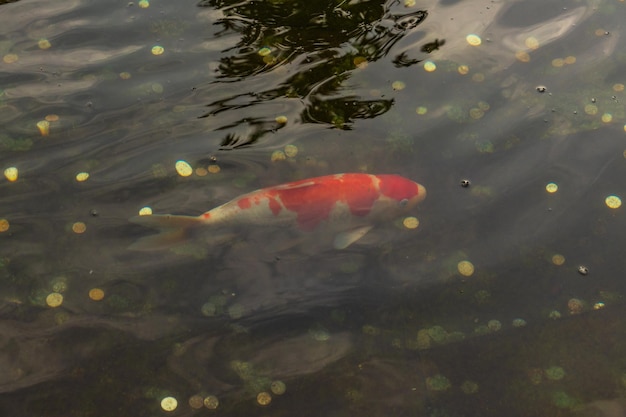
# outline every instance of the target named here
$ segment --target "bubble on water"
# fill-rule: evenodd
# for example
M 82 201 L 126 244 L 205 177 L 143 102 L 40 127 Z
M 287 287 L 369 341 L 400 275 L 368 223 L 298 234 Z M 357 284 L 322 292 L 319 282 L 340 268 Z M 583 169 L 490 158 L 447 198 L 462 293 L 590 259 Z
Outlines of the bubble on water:
M 50 307 L 55 308 L 61 306 L 63 302 L 63 295 L 59 293 L 55 292 L 51 292 L 46 298 L 46 304 Z
M 467 277 L 473 275 L 474 271 L 474 266 L 471 262 L 467 260 L 462 260 L 464 261 L 460 261 L 457 265 L 457 268 L 460 274 Z
M 183 160 L 180 160 L 175 163 L 175 167 L 176 171 L 179 175 L 183 177 L 187 177 L 191 175 L 193 172 L 191 165 L 187 162 Z
M 609 208 L 616 209 L 620 207 L 622 203 L 621 198 L 616 195 L 610 195 L 605 198 L 605 203 Z
M 156 56 L 161 55 L 164 53 L 164 47 L 163 47 L 159 45 L 152 46 L 151 53 Z
M 477 46 L 481 45 L 482 41 L 481 39 L 478 35 L 472 34 L 470 34 L 466 36 L 466 40 L 469 45 L 473 46 Z
M 15 167 L 9 167 L 4 170 L 4 175 L 7 180 L 11 182 L 15 182 L 18 178 L 18 169 Z
M 168 411 L 169 412 L 173 411 L 177 408 L 178 404 L 176 398 L 169 396 L 170 397 L 166 397 L 161 400 L 161 407 L 164 411 Z

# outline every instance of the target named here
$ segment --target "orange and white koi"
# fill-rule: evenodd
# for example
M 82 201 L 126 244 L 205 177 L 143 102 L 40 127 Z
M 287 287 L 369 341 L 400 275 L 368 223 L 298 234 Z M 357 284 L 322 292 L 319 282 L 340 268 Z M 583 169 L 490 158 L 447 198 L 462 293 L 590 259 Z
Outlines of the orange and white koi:
M 337 249 L 346 248 L 369 232 L 376 223 L 394 218 L 406 213 L 425 198 L 426 190 L 422 185 L 397 175 L 374 175 L 355 173 L 345 173 L 306 179 L 261 189 L 244 194 L 199 216 L 161 215 L 137 216 L 130 221 L 162 230 L 160 234 L 142 238 L 130 247 L 134 249 L 155 249 L 169 246 L 183 238 L 187 230 L 200 226 L 225 227 L 238 225 L 257 226 L 291 227 L 307 234 L 319 230 L 328 230 L 334 233 L 333 246 Z

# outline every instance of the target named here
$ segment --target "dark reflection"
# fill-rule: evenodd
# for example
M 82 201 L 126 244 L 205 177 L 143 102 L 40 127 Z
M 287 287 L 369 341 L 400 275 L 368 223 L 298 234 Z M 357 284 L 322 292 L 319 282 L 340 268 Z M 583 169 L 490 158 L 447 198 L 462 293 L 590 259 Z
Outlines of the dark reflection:
M 348 129 L 355 119 L 372 118 L 384 113 L 392 107 L 393 101 L 389 99 L 371 100 L 357 96 L 328 99 L 340 93 L 353 70 L 386 56 L 397 41 L 427 18 L 427 11 L 421 10 L 398 13 L 392 10 L 392 4 L 376 0 L 360 2 L 253 2 L 231 2 L 211 0 L 199 2 L 199 6 L 221 9 L 225 16 L 216 23 L 224 28 L 216 34 L 222 37 L 234 31 L 242 36 L 234 48 L 222 52 L 228 55 L 221 58 L 218 68 L 220 82 L 228 82 L 262 74 L 288 64 L 298 64 L 298 70 L 279 84 L 269 87 L 265 86 L 246 97 L 232 97 L 209 103 L 209 110 L 203 118 L 230 110 L 240 109 L 281 97 L 307 100 L 301 119 L 306 122 L 325 123 L 341 129 Z M 254 143 L 260 136 L 273 130 L 273 126 L 266 126 L 246 135 L 228 133 L 223 141 L 223 146 L 232 148 Z M 427 49 L 439 48 L 444 42 L 434 41 Z M 407 62 L 401 57 L 396 57 L 398 61 Z

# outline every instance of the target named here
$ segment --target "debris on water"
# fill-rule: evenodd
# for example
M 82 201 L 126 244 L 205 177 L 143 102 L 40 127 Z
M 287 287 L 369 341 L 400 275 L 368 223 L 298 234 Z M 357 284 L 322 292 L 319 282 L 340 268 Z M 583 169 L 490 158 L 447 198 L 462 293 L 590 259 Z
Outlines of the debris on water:
M 216 396 L 212 395 L 208 395 L 210 396 L 205 397 L 203 401 L 204 406 L 208 409 L 214 410 L 215 409 L 219 406 L 219 400 Z
M 3 56 L 3 61 L 8 64 L 10 64 L 14 63 L 18 61 L 18 55 L 16 54 L 10 53 L 12 54 L 7 54 Z
M 281 395 L 285 393 L 286 391 L 286 384 L 282 381 L 278 380 L 271 382 L 270 388 L 272 392 L 276 395 Z
M 547 184 L 545 188 L 548 193 L 554 193 L 558 191 L 558 186 L 555 182 L 551 182 Z
M 605 303 L 603 302 L 597 302 L 593 305 L 593 309 L 595 310 L 599 310 L 604 308 L 605 307 Z
M 277 150 L 273 152 L 271 156 L 271 161 L 274 162 L 284 160 L 287 158 L 283 150 Z
M 419 220 L 415 217 L 411 216 L 404 218 L 403 223 L 404 227 L 408 229 L 413 229 L 417 228 L 419 224 Z
M 82 182 L 86 181 L 89 177 L 90 176 L 89 173 L 85 172 L 81 172 L 77 174 L 76 175 L 76 181 L 81 182 Z
M 148 8 L 150 4 L 149 1 L 150 0 L 141 0 L 138 2 L 138 6 L 141 8 Z
M 103 290 L 99 288 L 93 288 L 89 290 L 89 298 L 94 301 L 100 301 L 104 299 L 105 294 Z
M 286 124 L 288 120 L 288 118 L 286 116 L 282 115 L 275 117 L 275 121 L 280 124 Z
M 426 379 L 426 385 L 429 390 L 434 391 L 444 391 L 450 388 L 451 384 L 448 378 L 440 374 L 438 374 L 433 376 Z
M 547 379 L 554 381 L 560 380 L 564 378 L 566 373 L 565 372 L 563 368 L 558 366 L 554 366 L 547 368 L 545 371 L 545 375 Z
M 459 65 L 457 69 L 457 72 L 461 75 L 467 75 L 469 72 L 469 66 L 465 65 Z
M 612 209 L 616 209 L 620 207 L 622 203 L 621 198 L 616 195 L 610 195 L 606 197 L 605 202 L 608 207 Z
M 85 232 L 86 230 L 86 224 L 83 222 L 76 222 L 72 224 L 72 231 L 77 234 L 81 234 Z
M 543 85 L 540 85 L 536 87 L 536 91 L 540 93 L 543 93 L 547 91 L 547 87 Z
M 467 260 L 463 260 L 458 263 L 457 268 L 459 273 L 464 276 L 467 277 L 471 276 L 474 272 L 474 266 L 471 262 Z
M 51 292 L 46 298 L 46 304 L 50 307 L 55 308 L 60 306 L 63 302 L 63 295 L 57 292 Z
M 563 265 L 565 261 L 565 257 L 563 255 L 559 254 L 554 254 L 551 259 L 553 264 L 559 266 Z
M 460 183 L 461 187 L 466 188 L 470 186 L 471 184 L 470 180 L 466 179 L 464 179 L 460 181 Z
M 176 398 L 172 397 L 166 397 L 161 400 L 161 407 L 164 411 L 168 411 L 169 412 L 173 411 L 177 408 L 178 404 Z
M 416 113 L 419 115 L 425 115 L 428 111 L 427 107 L 424 106 L 420 106 L 416 108 Z
M 284 147 L 284 153 L 286 157 L 290 158 L 294 158 L 298 153 L 298 147 L 294 145 L 290 144 Z
M 49 134 L 50 122 L 46 120 L 42 120 L 38 122 L 37 123 L 37 127 L 39 130 L 41 135 L 44 136 L 48 136 Z
M 482 41 L 481 39 L 478 35 L 472 34 L 470 34 L 466 36 L 466 40 L 469 45 L 473 46 L 477 46 L 481 45 Z
M 587 267 L 583 265 L 579 265 L 581 266 L 578 266 L 577 271 L 582 275 L 588 275 L 589 271 L 588 267 Z
M 567 306 L 570 314 L 573 315 L 580 314 L 584 309 L 584 302 L 581 300 L 576 298 L 572 298 L 568 301 Z
M 43 50 L 49 49 L 51 46 L 51 44 L 49 40 L 45 38 L 41 38 L 38 42 L 38 47 Z
M 525 51 L 519 51 L 515 53 L 515 55 L 516 59 L 521 62 L 530 62 L 530 55 Z
M 11 182 L 15 182 L 18 178 L 18 169 L 15 167 L 9 167 L 4 170 L 4 175 L 7 180 Z
M 270 404 L 272 399 L 270 394 L 269 393 L 264 391 L 265 392 L 260 392 L 257 396 L 257 402 L 259 405 L 266 406 Z
M 192 168 L 189 163 L 183 160 L 180 160 L 175 163 L 175 168 L 178 174 L 183 177 L 187 177 L 191 175 L 193 172 Z
M 392 84 L 392 89 L 396 91 L 400 91 L 404 89 L 405 89 L 406 85 L 403 81 L 394 81 Z

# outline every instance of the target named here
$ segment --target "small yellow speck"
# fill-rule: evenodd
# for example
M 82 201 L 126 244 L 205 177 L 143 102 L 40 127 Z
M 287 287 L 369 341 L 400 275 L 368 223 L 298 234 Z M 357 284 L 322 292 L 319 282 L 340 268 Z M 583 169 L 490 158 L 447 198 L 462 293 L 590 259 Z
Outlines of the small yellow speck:
M 298 147 L 290 144 L 291 145 L 286 145 L 284 149 L 284 153 L 287 157 L 292 158 L 296 156 L 298 152 Z
M 367 67 L 368 65 L 368 63 L 367 58 L 366 58 L 362 56 L 358 56 L 353 59 L 353 61 L 354 65 L 358 68 L 363 69 Z
M 617 83 L 612 86 L 614 87 L 612 87 L 615 92 L 623 92 L 625 89 L 625 85 L 621 83 Z
M 480 73 L 477 73 L 472 76 L 472 81 L 477 82 L 482 82 L 486 79 L 485 78 L 484 74 Z
M 560 266 L 564 264 L 565 260 L 564 256 L 560 254 L 554 254 L 552 257 L 552 263 L 555 265 Z
M 605 36 L 606 32 L 604 29 L 598 28 L 600 29 L 596 29 L 594 33 L 595 33 L 596 36 Z
M 193 172 L 192 168 L 189 163 L 183 160 L 180 160 L 175 163 L 175 168 L 178 174 L 183 177 L 187 177 L 190 176 Z
M 46 120 L 42 120 L 38 122 L 37 121 L 37 126 L 42 136 L 48 136 L 49 134 L 50 122 Z
M 605 307 L 605 303 L 601 302 L 598 302 L 594 304 L 593 309 L 595 310 L 599 310 Z
M 555 183 L 551 182 L 547 184 L 545 188 L 548 193 L 553 193 L 557 192 L 558 188 L 558 185 Z
M 286 124 L 288 120 L 286 116 L 282 115 L 275 117 L 275 121 L 280 124 Z
M 396 91 L 398 91 L 403 90 L 406 86 L 406 84 L 402 81 L 394 81 L 392 84 L 392 89 Z
M 469 114 L 471 118 L 476 120 L 480 119 L 484 116 L 484 112 L 482 109 L 478 108 L 472 108 L 469 110 Z
M 561 58 L 554 58 L 551 63 L 553 67 L 559 68 L 564 66 L 564 60 Z
M 138 6 L 141 8 L 148 8 L 150 4 L 148 0 L 141 0 L 138 2 Z
M 131 73 L 127 72 L 121 72 L 119 75 L 120 79 L 125 80 L 130 79 L 132 77 Z
M 460 274 L 467 277 L 471 276 L 474 272 L 474 265 L 469 261 L 465 260 L 458 262 L 457 268 Z
M 203 400 L 202 396 L 198 395 L 194 395 L 190 397 L 188 402 L 191 408 L 194 409 L 199 409 L 203 407 Z
M 4 174 L 7 180 L 11 182 L 15 182 L 18 178 L 18 169 L 15 167 L 9 167 L 4 170 Z
M 153 211 L 152 211 L 151 207 L 146 206 L 146 207 L 141 208 L 138 213 L 139 213 L 140 216 L 152 215 Z
M 50 41 L 44 38 L 43 38 L 38 41 L 38 47 L 43 50 L 49 49 L 51 46 L 51 45 Z
M 416 108 L 416 113 L 419 115 L 424 115 L 426 114 L 428 110 L 427 107 L 423 106 L 420 106 Z
M 206 169 L 203 167 L 197 167 L 195 171 L 195 174 L 200 177 L 206 176 L 208 173 L 207 169 Z
M 211 409 L 216 409 L 219 405 L 219 400 L 215 395 L 210 395 L 205 398 L 204 397 L 203 403 L 206 408 Z
M 276 395 L 281 395 L 285 393 L 286 391 L 286 387 L 285 383 L 279 380 L 277 380 L 272 382 L 270 388 L 272 392 Z
M 214 165 L 210 165 L 207 167 L 207 171 L 212 174 L 216 174 L 220 172 L 221 170 L 220 166 L 215 164 Z
M 103 290 L 99 288 L 92 288 L 89 292 L 88 294 L 90 299 L 94 301 L 101 301 L 104 297 L 105 294 Z
M 432 72 L 436 70 L 436 65 L 434 62 L 430 61 L 426 61 L 424 64 L 424 70 L 428 72 Z
M 86 181 L 89 177 L 89 173 L 85 172 L 81 172 L 76 175 L 76 181 L 81 182 L 82 182 Z
M 18 59 L 18 55 L 16 54 L 7 54 L 3 56 L 3 61 L 8 64 L 11 64 L 17 62 Z
M 260 392 L 257 396 L 257 403 L 263 406 L 266 406 L 270 404 L 271 402 L 271 395 L 267 392 Z
M 81 234 L 85 232 L 86 230 L 86 224 L 82 222 L 74 222 L 72 226 L 72 231 L 77 234 Z
M 268 47 L 262 47 L 258 52 L 259 55 L 263 57 L 267 56 L 271 54 L 271 49 Z
M 177 407 L 178 403 L 175 397 L 166 397 L 161 400 L 161 408 L 165 411 L 174 411 Z
M 403 219 L 403 225 L 408 229 L 414 229 L 418 227 L 419 224 L 419 220 L 415 217 L 411 216 Z
M 601 116 L 601 120 L 605 123 L 609 123 L 611 122 L 613 118 L 612 114 L 608 113 L 605 113 Z
M 622 203 L 620 197 L 619 197 L 615 195 L 610 195 L 606 197 L 605 202 L 605 203 L 609 208 L 616 209 L 620 207 Z
M 566 64 L 570 65 L 575 63 L 576 61 L 576 57 L 574 56 L 567 56 L 564 60 L 565 64 Z
M 414 7 L 416 3 L 416 1 L 414 0 L 405 0 L 404 2 L 404 6 L 407 7 Z
M 462 75 L 467 75 L 469 72 L 469 66 L 465 65 L 460 65 L 457 69 L 458 73 Z
M 515 55 L 516 59 L 521 62 L 530 62 L 530 56 L 527 52 L 523 51 L 519 51 L 515 53 Z
M 48 114 L 50 115 L 46 115 L 44 119 L 49 122 L 55 122 L 59 120 L 59 116 L 55 114 Z
M 466 36 L 466 40 L 468 43 L 469 44 L 473 46 L 477 46 L 481 45 L 482 41 L 480 37 L 477 35 L 474 34 L 470 34 Z
M 539 42 L 536 38 L 531 36 L 531 37 L 526 38 L 525 43 L 526 46 L 530 49 L 535 50 L 539 48 Z
M 153 55 L 160 55 L 164 53 L 164 49 L 163 47 L 159 45 L 156 45 L 152 47 L 151 51 Z
M 596 115 L 598 112 L 598 107 L 594 104 L 586 104 L 584 108 L 585 113 L 591 115 Z
M 3 218 L 1 219 L 0 220 L 0 232 L 5 232 L 9 229 L 10 225 L 8 220 Z
M 287 159 L 285 153 L 281 150 L 277 150 L 273 152 L 271 156 L 271 161 L 274 162 Z
M 63 302 L 63 295 L 59 293 L 55 292 L 51 292 L 46 298 L 46 304 L 50 307 L 54 307 L 52 308 L 59 307 Z

